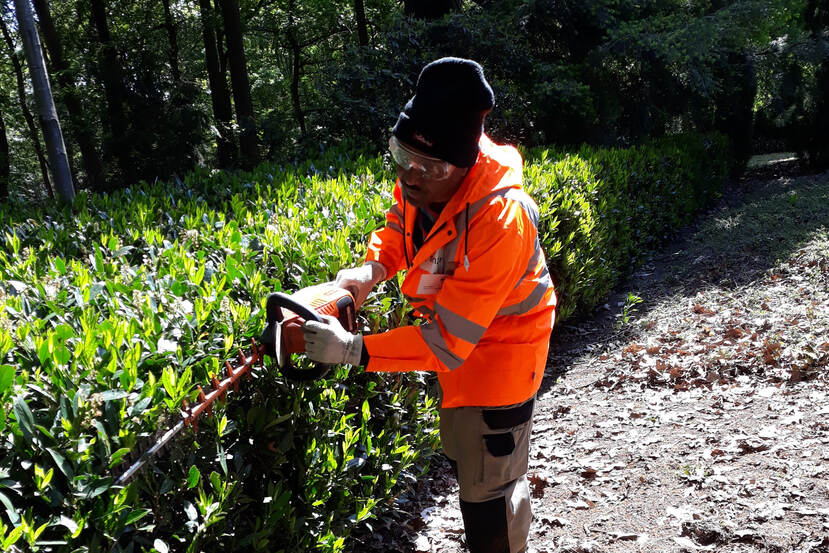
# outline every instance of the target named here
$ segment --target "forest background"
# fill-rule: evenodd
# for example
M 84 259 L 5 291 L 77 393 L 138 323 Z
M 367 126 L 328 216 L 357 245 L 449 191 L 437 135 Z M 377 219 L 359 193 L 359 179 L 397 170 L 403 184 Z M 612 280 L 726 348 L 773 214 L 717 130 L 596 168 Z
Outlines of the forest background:
M 496 93 L 497 105 L 487 123 L 493 138 L 529 146 L 626 146 L 679 132 L 721 130 L 731 138 L 737 159 L 772 150 L 796 151 L 809 166 L 826 167 L 829 76 L 826 2 L 822 0 L 655 0 L 509 0 L 505 1 L 415 0 L 146 0 L 123 2 L 100 0 L 34 0 L 34 7 L 76 188 L 107 192 L 139 182 L 182 176 L 197 166 L 250 169 L 263 159 L 287 165 L 318 157 L 334 145 L 381 152 L 397 114 L 411 94 L 421 66 L 442 55 L 470 57 L 482 63 Z M 34 199 L 53 194 L 12 3 L 8 1 L 3 14 L 0 78 L 0 198 Z

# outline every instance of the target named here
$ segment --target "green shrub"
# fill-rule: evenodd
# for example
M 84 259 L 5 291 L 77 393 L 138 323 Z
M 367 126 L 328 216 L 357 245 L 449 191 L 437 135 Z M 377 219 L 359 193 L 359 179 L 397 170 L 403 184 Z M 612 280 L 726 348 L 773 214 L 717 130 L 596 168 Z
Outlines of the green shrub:
M 425 393 L 423 374 L 373 375 L 340 366 L 326 381 L 297 385 L 271 370 L 261 370 L 209 418 L 203 418 L 196 434 L 188 429 L 123 489 L 112 485 L 141 441 L 150 441 L 175 423 L 182 398 L 194 399 L 197 384 L 203 384 L 262 331 L 264 301 L 269 291 L 289 290 L 331 279 L 338 269 L 359 261 L 367 235 L 380 224 L 391 200 L 392 176 L 383 158 L 349 157 L 332 150 L 322 161 L 288 169 L 265 164 L 249 175 L 197 170 L 182 182 L 139 185 L 110 196 L 79 195 L 74 208 L 1 206 L 0 274 L 0 544 L 40 551 L 343 551 L 351 528 L 387 508 L 395 495 L 421 472 L 436 444 L 435 401 Z M 725 145 L 721 138 L 679 137 L 628 150 L 585 150 L 564 156 L 534 150 L 529 156 L 525 177 L 542 210 L 541 235 L 561 299 L 561 317 L 596 304 L 638 255 L 709 200 L 726 174 Z M 359 321 L 367 333 L 398 325 L 408 312 L 395 278 L 370 297 Z
M 527 188 L 539 204 L 541 215 L 540 235 L 559 299 L 558 320 L 567 318 L 575 311 L 585 312 L 595 307 L 627 272 L 637 264 L 640 255 L 666 238 L 670 230 L 687 223 L 696 212 L 717 197 L 729 171 L 730 149 L 727 139 L 720 135 L 680 135 L 661 139 L 650 144 L 626 149 L 599 149 L 584 147 L 575 154 L 561 154 L 542 149 L 531 150 L 527 156 L 525 179 Z
M 421 374 L 387 378 L 340 369 L 329 381 L 303 385 L 287 382 L 273 371 L 260 371 L 211 419 L 202 419 L 197 435 L 189 431 L 122 491 L 109 486 L 125 467 L 124 458 L 140 441 L 151 440 L 174 423 L 179 402 L 220 370 L 220 362 L 262 332 L 264 300 L 269 292 L 323 282 L 361 256 L 350 249 L 380 222 L 392 190 L 381 159 L 338 160 L 334 155 L 322 167 L 336 164 L 352 173 L 320 173 L 311 165 L 289 170 L 265 166 L 251 176 L 196 171 L 181 184 L 144 185 L 109 196 L 79 195 L 74 212 L 7 206 L 2 214 L 4 244 L 0 252 L 2 311 L 0 318 L 1 397 L 0 487 L 4 526 L 0 540 L 70 551 L 187 550 L 339 551 L 348 528 L 370 516 L 395 488 L 408 483 L 423 466 L 422 454 L 436 446 L 432 399 L 424 397 Z M 374 330 L 397 322 L 404 307 L 398 291 L 389 285 L 392 293 L 371 299 L 361 322 Z

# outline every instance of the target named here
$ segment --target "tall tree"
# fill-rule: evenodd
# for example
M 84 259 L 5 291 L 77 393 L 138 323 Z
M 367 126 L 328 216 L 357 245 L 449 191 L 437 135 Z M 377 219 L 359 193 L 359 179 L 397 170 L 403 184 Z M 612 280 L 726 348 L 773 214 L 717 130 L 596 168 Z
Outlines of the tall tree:
M 354 0 L 354 6 L 358 35 L 359 46 L 364 47 L 368 46 L 368 39 L 367 22 L 365 10 L 364 0 Z
M 94 143 L 91 129 L 78 95 L 75 83 L 75 77 L 72 73 L 64 55 L 62 42 L 52 18 L 49 0 L 33 0 L 52 70 L 60 89 L 61 97 L 68 113 L 69 121 L 67 126 L 70 135 L 80 148 L 82 162 L 89 186 L 94 189 L 99 190 L 103 189 L 103 168 L 99 153 Z
M 232 109 L 225 73 L 220 65 L 220 59 L 218 46 L 221 42 L 216 40 L 216 22 L 210 0 L 199 0 L 199 6 L 205 55 L 212 108 L 218 132 L 217 141 L 217 155 L 219 166 L 223 168 L 231 167 L 234 163 L 236 156 L 236 148 L 234 142 L 232 127 Z
M 829 167 L 829 137 L 826 132 L 829 127 L 829 73 L 829 4 L 824 0 L 809 0 L 805 12 L 805 24 L 815 45 L 815 50 L 822 52 L 821 60 L 816 64 L 814 90 L 814 111 L 811 117 L 807 150 L 809 165 L 815 169 L 822 170 Z
M 1 16 L 0 19 L 0 28 L 7 46 L 15 75 L 20 108 L 29 132 L 29 136 L 37 158 L 44 186 L 50 197 L 53 193 L 47 164 L 35 122 L 26 100 L 25 83 L 21 64 L 16 53 L 16 47 L 5 21 Z
M 0 201 L 8 200 L 9 192 L 10 162 L 6 128 L 2 111 L 0 111 Z
M 54 101 L 38 34 L 34 21 L 30 0 L 15 0 L 16 12 L 33 86 L 35 100 L 41 127 L 47 147 L 47 152 L 57 193 L 61 200 L 70 203 L 74 200 L 75 192 L 62 132 Z
M 300 129 L 301 136 L 304 140 L 307 134 L 305 122 L 305 116 L 301 104 L 299 89 L 302 71 L 302 48 L 296 34 L 295 0 L 290 0 L 288 6 L 288 25 L 286 33 L 286 37 L 289 45 L 292 61 L 290 91 L 291 100 L 294 116 Z
M 104 87 L 107 103 L 108 123 L 110 127 L 109 142 L 118 162 L 122 178 L 125 183 L 131 183 L 133 179 L 133 169 L 130 157 L 129 135 L 125 99 L 124 82 L 116 48 L 110 34 L 104 0 L 91 0 L 91 22 L 96 30 L 98 40 L 101 46 L 101 60 L 99 74 Z
M 243 38 L 238 0 L 218 0 L 221 9 L 226 37 L 231 78 L 233 98 L 236 112 L 236 118 L 240 128 L 240 147 L 243 167 L 252 168 L 258 161 L 258 147 L 257 132 L 253 109 Z
M 181 73 L 179 65 L 179 57 L 178 34 L 177 27 L 170 8 L 170 0 L 161 0 L 164 11 L 165 30 L 167 31 L 169 44 L 168 53 L 169 62 L 173 79 L 177 86 L 180 82 L 181 78 Z

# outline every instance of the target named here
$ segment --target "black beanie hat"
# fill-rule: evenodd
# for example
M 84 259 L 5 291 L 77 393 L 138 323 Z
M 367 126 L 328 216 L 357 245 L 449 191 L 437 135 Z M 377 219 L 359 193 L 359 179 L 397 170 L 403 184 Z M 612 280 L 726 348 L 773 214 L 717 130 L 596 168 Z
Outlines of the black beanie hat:
M 479 150 L 478 142 L 483 130 L 484 118 L 494 105 L 494 94 L 484 76 L 482 67 L 472 60 L 450 57 L 445 57 L 432 62 L 425 66 L 418 78 L 415 94 L 400 114 L 392 132 L 401 142 L 410 145 L 427 154 L 447 161 L 458 167 L 470 167 L 475 164 Z

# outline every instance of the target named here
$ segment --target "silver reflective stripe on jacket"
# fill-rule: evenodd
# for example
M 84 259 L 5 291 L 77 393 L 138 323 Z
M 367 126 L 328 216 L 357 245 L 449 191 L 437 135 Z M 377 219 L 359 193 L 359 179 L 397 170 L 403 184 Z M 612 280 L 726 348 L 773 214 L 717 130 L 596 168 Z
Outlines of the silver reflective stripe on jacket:
M 486 328 L 452 311 L 436 302 L 435 305 L 435 311 L 442 321 L 447 332 L 456 337 L 473 344 L 477 343 L 486 331 Z
M 433 321 L 419 327 L 422 337 L 427 345 L 437 358 L 440 361 L 449 369 L 453 370 L 463 365 L 464 359 L 454 354 L 449 348 L 440 330 L 439 322 Z
M 553 286 L 549 273 L 546 267 L 545 268 L 542 277 L 527 298 L 515 304 L 501 308 L 498 312 L 496 316 L 503 316 L 518 315 L 526 313 L 536 307 L 543 298 L 547 290 Z
M 540 218 L 540 214 L 534 201 L 524 190 L 512 188 L 507 190 L 505 197 L 518 202 L 524 210 L 537 230 Z
M 536 268 L 542 259 L 543 253 L 539 241 L 536 240 L 535 250 L 531 258 L 523 275 L 517 281 L 513 289 L 518 288 L 525 279 L 531 277 L 535 272 Z M 546 273 L 547 269 L 545 264 L 544 270 Z

